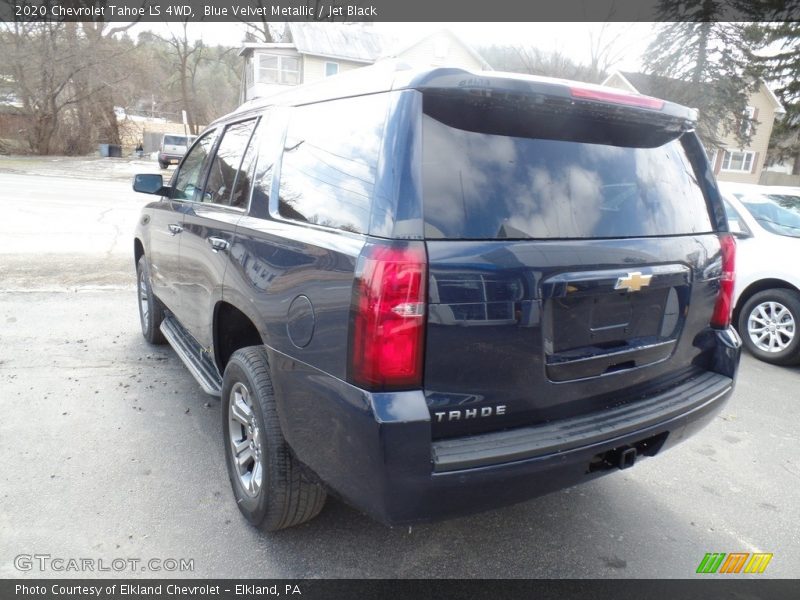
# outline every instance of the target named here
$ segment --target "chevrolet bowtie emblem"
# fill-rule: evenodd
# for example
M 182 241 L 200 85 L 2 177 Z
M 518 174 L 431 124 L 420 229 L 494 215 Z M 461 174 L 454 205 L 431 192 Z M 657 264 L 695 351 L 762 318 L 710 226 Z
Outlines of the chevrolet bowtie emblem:
M 625 290 L 631 292 L 639 291 L 644 287 L 650 286 L 649 285 L 653 275 L 644 275 L 640 272 L 627 273 L 627 276 L 618 278 L 614 288 L 616 290 Z

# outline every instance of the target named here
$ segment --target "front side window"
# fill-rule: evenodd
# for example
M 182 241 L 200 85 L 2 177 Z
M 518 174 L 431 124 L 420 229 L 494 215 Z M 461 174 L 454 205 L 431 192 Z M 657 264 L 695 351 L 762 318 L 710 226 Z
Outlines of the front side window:
M 352 232 L 363 233 L 368 231 L 373 190 L 389 99 L 388 93 L 326 102 L 295 108 L 290 118 L 281 164 L 278 211 L 280 216 L 286 219 L 326 226 Z
M 171 198 L 178 200 L 201 201 L 203 182 L 202 177 L 217 135 L 217 131 L 210 131 L 202 136 L 185 157 L 175 176 Z
M 754 153 L 749 151 L 742 152 L 734 151 L 725 151 L 723 158 L 721 169 L 722 171 L 743 172 L 750 173 L 752 170 L 754 157 Z
M 280 55 L 257 54 L 257 80 L 259 83 L 292 85 L 296 85 L 300 83 L 300 58 Z
M 244 203 L 242 189 L 234 194 L 239 170 L 255 125 L 255 119 L 229 125 L 225 130 L 210 168 L 203 199 L 204 202 L 242 207 Z

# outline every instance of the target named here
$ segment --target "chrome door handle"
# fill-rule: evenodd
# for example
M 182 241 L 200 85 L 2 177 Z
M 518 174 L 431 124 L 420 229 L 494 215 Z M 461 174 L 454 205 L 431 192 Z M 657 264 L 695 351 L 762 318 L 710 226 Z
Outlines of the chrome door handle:
M 213 252 L 223 251 L 227 250 L 230 246 L 229 242 L 221 238 L 215 237 L 208 237 L 207 240 L 211 246 Z
M 177 224 L 169 224 L 168 227 L 169 230 L 172 235 L 175 235 L 182 232 L 183 231 L 183 227 Z

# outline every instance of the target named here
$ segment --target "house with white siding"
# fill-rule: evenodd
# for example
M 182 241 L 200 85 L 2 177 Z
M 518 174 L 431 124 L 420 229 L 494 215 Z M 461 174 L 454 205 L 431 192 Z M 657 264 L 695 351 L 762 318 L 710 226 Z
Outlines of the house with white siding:
M 358 23 L 289 23 L 288 28 L 290 41 L 279 43 L 244 43 L 239 53 L 244 59 L 240 102 L 270 95 L 292 86 L 316 81 L 354 69 L 373 64 L 382 59 L 396 59 L 414 66 L 458 66 L 472 70 L 487 70 L 491 68 L 477 52 L 450 31 L 443 29 L 408 44 L 400 44 L 397 40 L 377 32 L 370 26 Z

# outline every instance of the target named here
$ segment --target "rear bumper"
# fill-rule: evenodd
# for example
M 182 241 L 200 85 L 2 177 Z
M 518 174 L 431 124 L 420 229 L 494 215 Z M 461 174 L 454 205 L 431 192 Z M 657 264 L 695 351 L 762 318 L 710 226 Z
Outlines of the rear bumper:
M 436 441 L 432 445 L 433 472 L 441 473 L 495 465 L 543 457 L 592 446 L 611 440 L 626 439 L 631 435 L 639 437 L 652 427 L 671 422 L 674 418 L 688 415 L 716 403 L 731 392 L 733 383 L 730 377 L 706 371 L 662 393 L 596 413 L 592 413 L 540 425 L 466 437 Z
M 158 157 L 159 162 L 172 163 L 178 163 L 182 158 L 185 154 L 173 154 L 169 153 L 159 152 Z
M 489 434 L 432 442 L 429 414 L 422 391 L 370 394 L 278 353 L 272 353 L 272 370 L 283 431 L 297 456 L 346 501 L 389 525 L 441 519 L 513 504 L 594 478 L 628 464 L 633 457 L 652 456 L 688 438 L 709 423 L 733 393 L 741 343 L 734 330 L 714 331 L 707 342 L 714 346 L 713 370 L 700 372 L 676 387 L 628 405 L 559 422 Z

